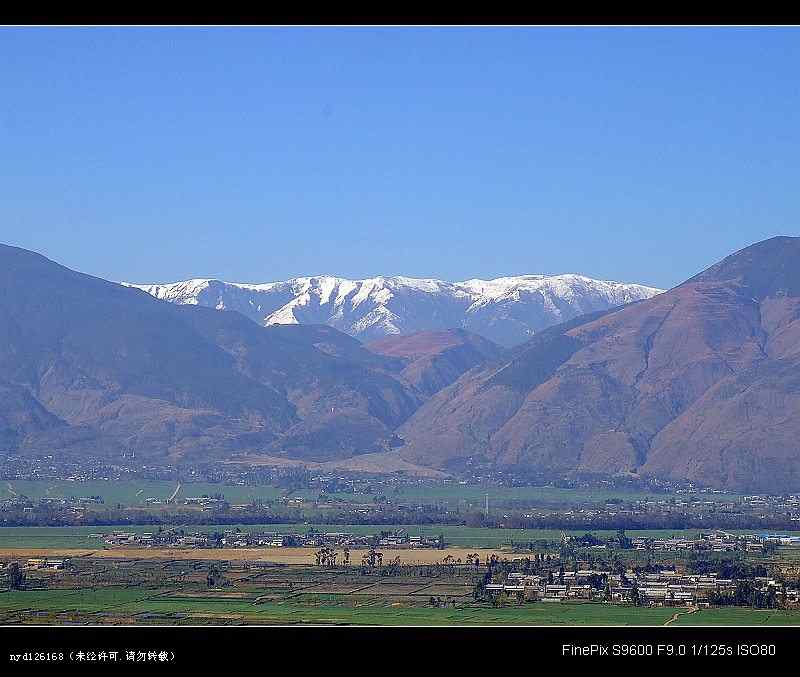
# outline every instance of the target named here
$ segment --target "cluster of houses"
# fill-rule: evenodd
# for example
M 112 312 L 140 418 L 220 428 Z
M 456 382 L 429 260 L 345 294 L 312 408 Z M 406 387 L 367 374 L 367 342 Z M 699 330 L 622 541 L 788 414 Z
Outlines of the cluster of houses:
M 105 534 L 98 533 L 90 534 L 89 538 L 101 539 L 105 545 L 113 547 L 182 547 L 193 548 L 210 547 L 211 543 L 208 534 L 202 533 L 185 533 L 174 530 L 169 530 L 158 532 L 146 532 L 142 533 L 123 531 L 115 531 Z
M 147 546 L 153 544 L 153 533 L 138 534 L 133 532 L 115 531 L 108 534 L 90 534 L 89 538 L 101 538 L 104 544 L 112 546 L 126 546 L 130 545 Z
M 394 532 L 382 532 L 378 541 L 378 545 L 384 547 L 401 548 L 442 548 L 444 544 L 441 536 L 436 537 L 432 536 L 412 536 L 405 529 L 401 529 Z
M 62 570 L 68 565 L 69 561 L 68 559 L 58 558 L 29 558 L 24 567 L 29 570 Z
M 376 546 L 398 548 L 438 548 L 443 545 L 441 537 L 411 535 L 405 530 L 385 531 L 372 535 L 358 535 L 346 532 L 321 532 L 311 531 L 307 533 L 247 532 L 228 529 L 220 534 L 212 534 L 201 532 L 187 533 L 182 531 L 170 530 L 140 533 L 127 531 L 116 531 L 106 534 L 91 534 L 89 538 L 100 538 L 105 545 L 113 547 L 173 547 L 196 548 L 222 547 L 229 548 L 277 547 L 337 547 L 366 548 Z
M 45 509 L 49 511 L 56 511 L 60 515 L 69 519 L 80 519 L 84 517 L 89 506 L 103 503 L 102 498 L 91 496 L 56 498 L 50 497 L 42 497 L 35 501 L 20 495 L 0 500 L 0 512 L 7 511 L 16 511 L 33 515 L 37 509 Z
M 769 495 L 747 495 L 742 497 L 743 503 L 752 507 L 760 507 L 775 506 L 800 511 L 800 495 L 777 496 Z
M 602 570 L 581 570 L 572 572 L 565 572 L 554 579 L 551 575 L 533 575 L 521 573 L 509 573 L 505 581 L 486 584 L 486 591 L 493 596 L 505 594 L 529 601 L 557 602 L 564 600 L 600 600 L 616 603 L 635 603 L 653 606 L 707 606 L 715 595 L 734 594 L 737 584 L 734 580 L 721 578 L 715 573 L 701 575 L 687 574 L 669 570 L 652 573 L 637 573 L 631 570 L 621 575 Z M 771 588 L 777 591 L 782 589 L 782 584 L 770 577 L 757 577 L 753 580 L 754 588 L 765 593 Z M 800 603 L 800 591 L 788 588 L 785 592 L 787 603 Z
M 737 534 L 721 531 L 714 531 L 706 533 L 702 533 L 696 538 L 679 537 L 661 538 L 651 538 L 637 537 L 632 539 L 632 548 L 639 550 L 647 550 L 677 552 L 685 551 L 728 552 L 738 551 L 753 552 L 763 552 L 766 545 L 772 544 L 786 546 L 800 546 L 800 537 L 784 534 Z

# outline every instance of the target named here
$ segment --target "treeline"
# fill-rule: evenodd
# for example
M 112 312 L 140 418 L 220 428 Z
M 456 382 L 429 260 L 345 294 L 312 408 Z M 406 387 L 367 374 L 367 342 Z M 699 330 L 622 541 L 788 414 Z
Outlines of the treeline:
M 775 587 L 770 587 L 765 591 L 757 589 L 750 580 L 739 580 L 734 593 L 714 593 L 708 601 L 715 606 L 738 606 L 762 609 L 772 609 L 781 607 L 786 594 L 785 585 L 781 590 L 780 597 Z
M 714 557 L 704 554 L 691 553 L 686 562 L 686 566 L 689 573 L 701 575 L 716 574 L 721 578 L 736 580 L 768 576 L 768 569 L 762 564 L 749 562 L 743 559 L 726 557 Z
M 759 516 L 746 514 L 718 513 L 712 515 L 679 514 L 601 515 L 588 518 L 572 514 L 554 513 L 533 517 L 518 516 L 502 517 L 473 512 L 465 515 L 432 506 L 423 510 L 382 504 L 373 506 L 368 511 L 342 508 L 332 512 L 309 509 L 254 506 L 244 511 L 218 510 L 201 512 L 188 510 L 159 512 L 106 506 L 102 509 L 88 511 L 80 518 L 51 506 L 37 506 L 34 510 L 8 509 L 0 511 L 0 526 L 38 526 L 151 525 L 183 523 L 196 525 L 219 524 L 263 524 L 307 522 L 325 524 L 443 525 L 516 529 L 547 529 L 582 531 L 717 529 L 767 531 L 791 530 L 797 526 L 785 515 Z
M 408 524 L 431 525 L 463 525 L 463 520 L 448 517 L 441 514 L 408 510 L 378 510 L 367 513 L 342 511 L 337 513 L 305 512 L 299 510 L 273 511 L 224 511 L 202 512 L 191 511 L 169 512 L 153 512 L 133 509 L 92 511 L 79 518 L 48 509 L 34 512 L 12 511 L 0 512 L 0 527 L 65 526 L 98 526 L 163 525 L 183 524 L 190 525 L 243 525 L 299 523 L 304 522 L 335 525 L 370 525 L 375 524 L 391 526 Z

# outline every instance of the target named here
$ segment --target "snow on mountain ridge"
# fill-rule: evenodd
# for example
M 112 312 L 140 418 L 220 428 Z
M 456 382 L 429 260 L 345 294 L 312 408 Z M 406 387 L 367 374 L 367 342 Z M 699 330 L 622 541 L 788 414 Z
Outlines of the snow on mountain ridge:
M 482 335 L 504 345 L 511 345 L 523 341 L 536 331 L 584 313 L 605 309 L 652 296 L 663 291 L 642 285 L 591 279 L 581 274 L 552 275 L 528 275 L 496 278 L 491 280 L 473 279 L 455 283 L 429 278 L 412 278 L 401 276 L 380 276 L 358 280 L 329 276 L 298 277 L 286 281 L 257 284 L 233 283 L 201 278 L 166 284 L 129 284 L 157 298 L 179 304 L 198 304 L 219 309 L 237 310 L 263 325 L 308 323 L 327 324 L 359 338 L 370 340 L 388 335 L 460 327 Z

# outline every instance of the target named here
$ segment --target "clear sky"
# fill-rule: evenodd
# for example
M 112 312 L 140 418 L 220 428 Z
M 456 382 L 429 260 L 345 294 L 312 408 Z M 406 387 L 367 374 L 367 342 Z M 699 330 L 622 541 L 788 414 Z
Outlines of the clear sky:
M 256 282 L 323 273 L 354 277 L 399 274 L 455 280 L 527 273 L 579 272 L 596 277 L 671 286 L 740 247 L 776 234 L 800 235 L 800 31 L 796 29 L 374 29 L 192 29 L 5 29 L 0 31 L 0 241 L 36 250 L 70 267 L 111 279 L 149 282 L 201 277 Z

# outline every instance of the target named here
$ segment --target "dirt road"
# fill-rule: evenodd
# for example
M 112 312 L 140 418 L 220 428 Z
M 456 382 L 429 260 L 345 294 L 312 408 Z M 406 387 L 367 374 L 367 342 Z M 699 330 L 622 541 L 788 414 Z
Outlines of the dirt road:
M 670 619 L 669 619 L 662 625 L 667 626 L 675 622 L 682 615 L 687 615 L 692 614 L 698 611 L 700 609 L 697 607 L 689 607 L 687 611 L 680 611 L 673 614 Z
M 311 565 L 315 563 L 315 548 L 282 547 L 278 548 L 229 548 L 207 549 L 175 548 L 126 548 L 84 549 L 8 548 L 0 549 L 0 559 L 22 559 L 38 557 L 86 557 L 114 559 L 206 560 L 259 561 L 281 564 L 298 564 Z M 501 559 L 512 556 L 497 549 L 459 548 L 446 548 L 445 550 L 431 549 L 378 549 L 383 555 L 384 566 L 399 556 L 402 564 L 435 564 L 450 556 L 454 564 L 459 559 L 466 564 L 468 554 L 478 553 L 482 565 L 493 554 Z M 351 549 L 350 554 L 350 565 L 360 565 L 362 555 L 369 551 L 363 549 Z M 338 547 L 339 556 L 336 563 L 341 564 L 344 550 Z
M 181 484 L 179 481 L 174 491 L 171 496 L 167 499 L 167 503 L 172 503 L 175 499 L 181 488 Z

